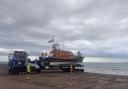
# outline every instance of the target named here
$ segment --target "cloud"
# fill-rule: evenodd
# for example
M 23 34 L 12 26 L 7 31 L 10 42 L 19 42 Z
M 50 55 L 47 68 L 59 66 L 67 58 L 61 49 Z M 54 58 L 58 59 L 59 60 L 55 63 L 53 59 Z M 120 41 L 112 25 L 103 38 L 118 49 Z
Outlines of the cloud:
M 47 43 L 50 38 L 51 40 L 51 34 L 54 34 L 57 41 L 62 44 L 63 40 L 65 45 L 65 49 L 72 50 L 80 50 L 86 56 L 96 56 L 119 57 L 128 57 L 128 44 L 127 40 L 128 40 L 127 34 L 128 30 L 128 14 L 127 10 L 128 6 L 128 1 L 126 0 L 98 0 L 100 1 L 92 0 L 84 0 L 86 1 L 80 0 L 37 0 L 39 1 L 31 0 L 17 0 L 1 0 L 0 3 L 0 48 L 2 49 L 0 53 L 1 54 L 2 54 L 9 51 L 6 50 L 13 49 L 20 49 L 18 48 L 29 50 L 31 55 L 37 55 L 44 50 L 49 50 L 50 48 L 49 44 Z

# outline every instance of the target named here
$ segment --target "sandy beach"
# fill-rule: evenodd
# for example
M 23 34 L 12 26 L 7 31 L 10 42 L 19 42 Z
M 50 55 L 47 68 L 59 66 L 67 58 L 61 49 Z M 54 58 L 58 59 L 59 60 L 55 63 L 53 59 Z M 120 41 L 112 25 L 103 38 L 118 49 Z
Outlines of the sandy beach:
M 43 72 L 40 74 L 35 75 L 31 75 L 31 79 L 30 80 L 26 80 L 25 77 L 25 75 L 12 75 L 8 74 L 7 69 L 7 65 L 3 64 L 1 64 L 0 67 L 0 89 L 128 89 L 128 76 L 124 76 L 110 75 L 101 74 L 91 73 L 74 73 L 58 72 Z

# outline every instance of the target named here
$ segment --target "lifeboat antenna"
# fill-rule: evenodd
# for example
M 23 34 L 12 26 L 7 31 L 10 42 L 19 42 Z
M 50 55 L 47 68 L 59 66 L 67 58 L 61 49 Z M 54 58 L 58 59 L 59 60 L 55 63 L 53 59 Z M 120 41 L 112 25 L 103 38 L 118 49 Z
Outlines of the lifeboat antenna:
M 64 40 L 63 42 L 63 51 L 64 49 Z
M 51 48 L 53 48 L 54 40 L 55 42 L 54 36 L 53 34 L 51 41 L 50 39 L 49 41 L 47 42 L 51 44 Z

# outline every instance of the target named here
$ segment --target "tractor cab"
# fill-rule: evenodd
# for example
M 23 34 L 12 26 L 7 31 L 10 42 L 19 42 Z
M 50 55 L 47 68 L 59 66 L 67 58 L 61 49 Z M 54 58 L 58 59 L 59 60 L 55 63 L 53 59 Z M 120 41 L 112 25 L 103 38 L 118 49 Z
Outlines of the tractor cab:
M 9 57 L 8 67 L 9 73 L 12 74 L 18 74 L 19 72 L 24 73 L 26 72 L 26 67 L 29 62 L 30 64 L 31 62 L 31 73 L 32 72 L 40 73 L 38 72 L 40 72 L 40 68 L 36 66 L 39 66 L 35 63 L 33 63 L 32 64 L 31 61 L 28 57 L 28 53 L 25 51 L 14 51 L 13 53 L 9 54 L 8 59 Z

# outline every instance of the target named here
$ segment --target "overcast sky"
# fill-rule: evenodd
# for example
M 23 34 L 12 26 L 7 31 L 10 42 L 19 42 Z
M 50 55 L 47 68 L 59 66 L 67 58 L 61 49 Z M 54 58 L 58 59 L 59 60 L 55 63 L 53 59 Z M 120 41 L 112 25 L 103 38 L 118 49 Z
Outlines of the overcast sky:
M 15 49 L 24 49 L 30 52 L 30 55 L 39 55 L 41 51 L 48 50 L 49 50 L 50 46 L 47 41 L 51 39 L 51 37 L 53 33 L 55 37 L 57 42 L 59 42 L 62 46 L 63 40 L 64 42 L 64 48 L 69 50 L 76 51 L 80 51 L 86 56 L 94 56 L 117 57 L 128 57 L 128 0 L 0 0 L 0 53 L 1 55 L 8 54 L 9 51 Z

